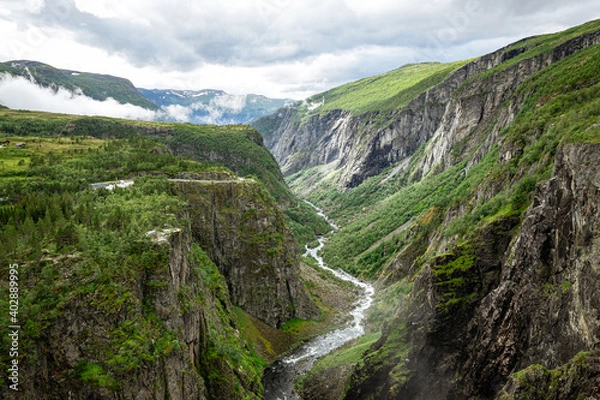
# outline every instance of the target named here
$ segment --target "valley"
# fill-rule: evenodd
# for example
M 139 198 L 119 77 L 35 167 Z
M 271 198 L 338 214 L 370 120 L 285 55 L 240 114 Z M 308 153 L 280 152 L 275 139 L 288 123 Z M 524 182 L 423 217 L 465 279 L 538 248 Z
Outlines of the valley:
M 275 112 L 243 125 L 199 125 L 0 109 L 0 264 L 19 267 L 19 355 L 12 358 L 8 333 L 0 343 L 0 368 L 7 371 L 16 359 L 19 366 L 19 399 L 178 399 L 431 400 L 592 399 L 600 397 L 600 213 L 600 72 L 600 21 L 595 20 L 558 33 L 525 38 L 481 57 L 448 63 L 410 64 L 383 74 L 342 85 L 298 102 L 285 102 Z M 74 74 L 29 61 L 25 65 L 51 88 L 53 76 L 64 84 L 90 84 L 86 95 L 96 97 L 102 78 Z M 11 270 L 3 268 L 0 275 L 0 307 L 9 310 Z M 120 80 L 119 90 L 145 102 L 131 84 Z M 14 396 L 4 375 L 0 398 Z M 1 64 L 0 71 L 19 74 L 19 66 Z M 103 187 L 93 184 L 127 181 L 127 187 Z M 2 330 L 12 325 L 5 311 L 0 316 Z
M 365 348 L 361 342 L 355 344 L 359 356 L 340 361 L 351 349 L 335 352 L 318 362 L 323 366 L 300 383 L 305 398 L 386 399 L 536 399 L 551 393 L 553 399 L 596 398 L 599 385 L 597 343 L 598 328 L 595 295 L 582 294 L 590 287 L 597 287 L 597 220 L 591 215 L 598 205 L 596 173 L 589 169 L 600 142 L 597 63 L 600 24 L 596 21 L 563 32 L 525 39 L 477 59 L 457 63 L 409 66 L 337 88 L 306 100 L 318 107 L 291 106 L 252 123 L 263 135 L 293 190 L 324 209 L 340 226 L 321 252 L 325 263 L 374 282 L 378 291 L 365 330 L 382 336 Z M 342 388 L 327 398 L 331 384 L 323 375 L 346 381 Z M 377 86 L 380 81 L 392 87 L 397 82 L 394 97 Z
M 353 308 L 350 312 L 351 320 L 347 322 L 345 327 L 342 327 L 311 339 L 294 350 L 293 353 L 276 362 L 266 370 L 263 380 L 265 384 L 265 399 L 299 399 L 298 395 L 295 390 L 295 381 L 303 376 L 314 365 L 315 361 L 347 343 L 362 336 L 364 332 L 363 322 L 373 300 L 374 288 L 369 284 L 359 280 L 352 276 L 340 270 L 333 270 L 326 266 L 319 254 L 325 243 L 325 237 L 319 237 L 318 246 L 310 249 L 307 245 L 305 256 L 311 257 L 317 262 L 318 268 L 329 272 L 342 281 L 351 283 L 361 292 L 358 300 L 353 304 Z M 322 211 L 317 209 L 320 215 L 326 218 Z M 332 228 L 337 229 L 336 225 L 330 222 Z

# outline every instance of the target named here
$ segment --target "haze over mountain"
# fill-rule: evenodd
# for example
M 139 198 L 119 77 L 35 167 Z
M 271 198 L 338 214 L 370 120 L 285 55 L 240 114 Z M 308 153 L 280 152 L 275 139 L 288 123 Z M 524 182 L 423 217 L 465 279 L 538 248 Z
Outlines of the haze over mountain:
M 134 119 L 185 122 L 200 124 L 242 124 L 271 113 L 288 103 L 292 100 L 271 99 L 264 96 L 250 94 L 242 95 L 231 95 L 219 90 L 158 90 L 136 89 L 130 81 L 123 78 L 99 74 L 60 69 L 35 61 L 21 60 L 0 63 L 0 104 L 16 109 L 58 112 L 85 115 L 101 115 Z
M 167 114 L 159 118 L 163 120 L 204 124 L 242 124 L 272 113 L 281 107 L 290 104 L 293 100 L 277 99 L 271 99 L 264 96 L 251 94 L 239 95 L 232 95 L 220 90 L 167 90 L 153 89 L 153 90 L 138 88 L 138 91 L 148 99 L 159 106 Z

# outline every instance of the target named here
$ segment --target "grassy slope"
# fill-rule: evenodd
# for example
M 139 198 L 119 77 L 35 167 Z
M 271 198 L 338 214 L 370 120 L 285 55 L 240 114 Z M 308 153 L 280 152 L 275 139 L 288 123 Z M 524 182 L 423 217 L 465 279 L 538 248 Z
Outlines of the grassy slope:
M 482 74 L 483 77 L 489 76 L 506 69 L 516 64 L 522 60 L 534 57 L 538 55 L 550 52 L 555 48 L 568 41 L 582 35 L 596 31 L 600 28 L 600 20 L 594 20 L 582 25 L 571 28 L 565 31 L 545 35 L 541 35 L 521 40 L 507 48 L 508 53 L 512 50 L 526 49 L 526 51 L 515 57 L 489 70 Z
M 98 138 L 120 138 L 130 136 L 140 136 L 151 137 L 165 144 L 177 154 L 199 161 L 223 165 L 241 176 L 255 175 L 267 188 L 281 207 L 286 217 L 286 221 L 295 234 L 298 242 L 305 243 L 315 238 L 315 232 L 327 232 L 329 227 L 311 208 L 293 195 L 283 180 L 277 164 L 273 157 L 262 144 L 262 138 L 252 127 L 239 125 L 221 127 L 217 126 L 131 121 L 99 117 L 89 117 L 0 109 L 0 136 L 31 136 L 48 137 L 64 135 L 87 136 Z
M 409 64 L 392 71 L 372 77 L 366 78 L 337 87 L 323 93 L 315 95 L 308 99 L 306 104 L 298 103 L 299 117 L 304 120 L 313 115 L 322 115 L 328 111 L 337 110 L 347 111 L 354 115 L 360 115 L 372 112 L 384 112 L 403 108 L 413 99 L 428 89 L 440 83 L 454 70 L 464 65 L 467 61 L 459 61 L 447 64 L 433 63 Z M 324 101 L 323 105 L 311 111 L 309 108 L 310 104 L 315 104 Z
M 378 113 L 402 109 L 412 100 L 430 88 L 440 83 L 454 70 L 464 65 L 467 61 L 459 61 L 445 64 L 430 62 L 432 63 L 411 64 L 383 74 L 363 79 L 343 85 L 313 96 L 305 101 L 298 102 L 291 106 L 295 113 L 294 119 L 296 123 L 302 123 L 315 116 L 321 116 L 331 111 L 338 110 L 346 111 L 356 116 L 368 113 Z M 275 115 L 269 115 L 252 122 L 253 126 L 257 127 L 263 136 L 269 141 L 281 122 Z
M 467 215 L 445 227 L 433 225 L 427 229 L 446 230 L 448 235 L 467 232 L 476 225 L 494 220 L 494 215 L 519 213 L 526 207 L 534 185 L 550 177 L 554 151 L 561 142 L 596 142 L 600 140 L 600 86 L 597 68 L 600 62 L 600 47 L 593 46 L 553 65 L 528 79 L 518 91 L 527 98 L 524 108 L 510 127 L 504 131 L 502 140 L 509 146 L 522 148 L 523 153 L 506 164 L 498 163 L 499 146 L 494 146 L 485 158 L 465 175 L 463 169 L 469 157 L 442 173 L 418 182 L 411 182 L 410 169 L 384 184 L 380 183 L 388 171 L 345 193 L 321 191 L 312 194 L 311 199 L 334 211 L 332 217 L 348 224 L 334 236 L 324 251 L 325 260 L 331 265 L 348 269 L 352 272 L 372 277 L 410 241 L 404 233 L 393 234 L 385 242 L 380 240 L 401 225 L 433 207 L 443 210 L 451 206 L 470 203 L 478 187 L 502 181 L 507 187 L 491 201 L 471 209 Z M 548 51 L 575 35 L 597 29 L 599 22 L 595 22 L 558 34 L 529 40 Z M 503 64 L 495 70 L 504 69 Z M 537 50 L 529 55 L 539 54 Z M 415 159 L 421 156 L 417 152 Z
M 478 293 L 481 283 L 479 273 L 475 265 L 474 247 L 480 246 L 481 232 L 502 232 L 502 225 L 511 219 L 519 218 L 530 203 L 535 185 L 551 177 L 555 150 L 560 144 L 575 142 L 600 143 L 600 78 L 597 67 L 600 60 L 600 46 L 596 45 L 554 64 L 527 80 L 518 91 L 526 100 L 524 106 L 513 123 L 501 134 L 502 148 L 517 149 L 517 153 L 509 162 L 501 163 L 498 158 L 498 145 L 483 160 L 464 177 L 459 176 L 455 184 L 450 184 L 450 206 L 467 205 L 467 214 L 444 225 L 442 217 L 433 225 L 427 226 L 422 214 L 415 222 L 410 231 L 426 230 L 425 236 L 413 234 L 410 238 L 412 244 L 422 245 L 415 263 L 418 267 L 426 264 L 434 256 L 432 271 L 437 280 L 438 300 L 436 309 L 440 316 L 458 321 L 467 312 L 469 303 Z M 382 371 L 390 371 L 386 377 L 392 388 L 405 382 L 410 374 L 403 361 L 403 355 L 410 343 L 403 317 L 398 317 L 389 324 L 395 326 L 380 347 L 370 349 L 362 356 Z M 356 255 L 356 262 L 352 264 L 357 272 L 375 275 L 380 268 L 397 255 L 405 243 L 397 245 L 391 240 L 378 246 L 375 250 Z M 427 252 L 427 236 L 436 232 L 448 236 L 458 235 L 458 244 L 442 255 Z M 486 202 L 476 204 L 474 191 L 478 187 L 495 187 L 502 188 L 496 196 Z M 360 216 L 351 226 L 356 226 L 358 236 L 368 241 L 371 229 Z M 525 388 L 531 387 L 526 377 L 539 366 L 532 366 L 512 376 Z M 349 238 L 341 236 L 332 240 L 329 257 L 340 254 L 340 249 Z M 393 212 L 392 208 L 382 204 L 380 211 L 385 219 Z M 435 176 L 418 183 L 409 184 L 408 188 L 434 183 Z M 353 377 L 355 387 L 366 376 L 358 374 Z M 542 392 L 557 385 L 542 385 Z M 368 269 L 359 261 L 369 259 Z M 401 205 L 403 194 L 396 201 Z M 410 281 L 412 274 L 403 282 Z M 554 34 L 550 39 L 559 39 Z M 583 388 L 574 388 L 574 393 Z M 374 392 L 381 388 L 373 387 Z
M 31 62 L 30 66 L 28 67 L 29 71 L 35 78 L 38 83 L 45 87 L 58 85 L 72 91 L 80 88 L 85 95 L 99 101 L 103 101 L 110 97 L 121 103 L 128 103 L 152 110 L 159 109 L 156 105 L 140 94 L 129 80 L 122 78 L 106 75 L 58 69 L 42 63 Z M 25 69 L 20 67 L 16 68 L 11 66 L 12 62 L 0 63 L 0 72 L 7 72 L 13 75 L 29 78 L 29 75 Z
M 146 366 L 162 362 L 171 354 L 181 349 L 175 332 L 169 331 L 148 305 L 149 298 L 140 299 L 137 283 L 168 272 L 165 249 L 153 245 L 145 233 L 157 227 L 186 227 L 186 221 L 181 219 L 184 203 L 171 192 L 165 176 L 146 176 L 138 179 L 132 188 L 111 192 L 89 190 L 89 184 L 141 172 L 189 172 L 226 171 L 223 167 L 180 159 L 165 152 L 164 145 L 152 140 L 136 137 L 108 141 L 90 137 L 7 137 L 13 143 L 19 141 L 27 144 L 24 149 L 7 146 L 0 150 L 0 239 L 3 244 L 0 250 L 1 264 L 19 263 L 21 295 L 19 321 L 24 321 L 20 349 L 25 356 L 20 362 L 36 366 L 36 339 L 47 338 L 47 329 L 57 322 L 63 313 L 78 307 L 104 316 L 96 339 L 82 344 L 82 361 L 78 363 L 73 376 L 86 384 L 117 392 L 122 384 Z M 248 342 L 232 334 L 215 330 L 202 356 L 201 368 L 226 359 L 236 369 L 246 371 L 243 378 L 259 384 L 264 362 L 257 358 Z M 216 267 L 198 248 L 190 258 L 199 282 L 219 300 L 212 309 L 207 307 L 205 317 L 217 326 L 229 327 L 236 318 L 231 308 L 227 308 L 226 286 Z M 150 281 L 144 291 L 147 295 L 157 288 L 164 288 L 164 281 Z M 2 309 L 7 309 L 8 288 L 4 285 L 0 286 Z M 187 308 L 204 307 L 206 300 L 190 299 Z M 219 377 L 201 370 L 206 382 L 210 384 Z M 1 351 L 0 364 L 6 369 L 8 351 Z M 2 282 L 8 282 L 7 268 L 2 270 Z M 7 314 L 2 313 L 3 326 L 8 326 Z M 236 381 L 231 386 L 241 389 L 241 383 Z M 0 345 L 5 350 L 8 342 L 3 339 Z M 90 318 L 83 310 L 81 318 Z M 189 292 L 197 289 L 185 287 Z
M 342 227 L 330 240 L 325 247 L 323 256 L 330 266 L 342 268 L 371 279 L 376 278 L 385 266 L 396 257 L 412 259 L 419 267 L 436 254 L 427 253 L 430 235 L 436 232 L 447 237 L 457 235 L 464 244 L 455 249 L 459 256 L 453 261 L 439 267 L 435 273 L 449 274 L 452 268 L 468 268 L 472 260 L 470 238 L 473 233 L 502 219 L 519 217 L 529 204 L 536 184 L 545 181 L 551 176 L 554 152 L 559 144 L 573 142 L 600 143 L 600 75 L 597 67 L 600 63 L 600 46 L 596 45 L 563 60 L 534 75 L 523 84 L 518 94 L 526 98 L 524 106 L 513 123 L 501 133 L 501 144 L 492 147 L 489 153 L 465 175 L 464 168 L 472 153 L 453 167 L 420 181 L 415 181 L 410 174 L 417 160 L 423 157 L 423 150 L 417 151 L 406 171 L 382 183 L 393 168 L 387 170 L 345 193 L 321 188 L 310 193 L 309 199 L 323 206 Z M 397 281 L 384 281 L 390 285 L 379 290 L 376 306 L 370 310 L 369 325 L 374 331 L 388 322 L 406 294 L 412 291 L 411 275 L 396 276 Z M 526 53 L 483 74 L 480 78 L 502 70 L 519 60 L 546 52 L 574 37 L 600 28 L 600 20 L 561 33 L 528 39 L 512 47 L 532 47 Z M 369 359 L 372 366 L 401 365 L 409 344 L 401 324 L 394 326 L 390 335 L 384 343 L 360 354 L 359 360 Z M 345 360 L 346 354 L 355 354 L 351 347 L 324 357 L 308 375 L 322 374 L 338 365 L 357 363 L 356 359 Z M 474 204 L 476 189 L 499 184 L 504 188 L 488 202 Z M 467 214 L 445 225 L 443 217 L 448 208 L 467 204 Z M 508 163 L 499 163 L 499 153 L 503 147 L 523 150 Z M 461 304 L 460 291 L 448 290 L 450 297 L 442 299 L 447 307 Z M 405 370 L 394 368 L 389 376 L 400 381 L 406 378 Z M 300 172 L 290 180 L 301 182 L 317 170 Z

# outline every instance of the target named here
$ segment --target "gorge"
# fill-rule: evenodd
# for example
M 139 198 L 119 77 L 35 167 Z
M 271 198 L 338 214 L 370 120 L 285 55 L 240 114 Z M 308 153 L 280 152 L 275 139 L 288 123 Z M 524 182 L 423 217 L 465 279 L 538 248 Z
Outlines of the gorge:
M 477 59 L 460 63 L 413 65 L 331 90 L 254 122 L 294 191 L 322 207 L 343 227 L 323 248 L 324 262 L 375 282 L 378 291 L 367 329 L 381 329 L 381 337 L 348 366 L 352 372 L 345 379 L 342 399 L 478 399 L 597 398 L 600 385 L 597 345 L 599 336 L 597 296 L 590 291 L 598 290 L 598 221 L 594 215 L 598 207 L 597 179 L 593 164 L 600 140 L 598 71 L 600 26 L 597 20 L 564 32 L 525 39 Z M 393 93 L 384 91 L 395 81 L 410 82 Z
M 19 265 L 19 311 L 12 323 L 7 312 L 0 314 L 1 329 L 19 323 L 19 356 L 11 356 L 9 335 L 0 341 L 0 369 L 19 364 L 19 393 L 13 392 L 3 374 L 0 397 L 9 399 L 138 400 L 208 399 L 213 400 L 291 398 L 329 400 L 600 399 L 600 172 L 600 21 L 591 21 L 563 32 L 527 38 L 475 59 L 445 63 L 414 64 L 328 90 L 245 125 L 216 126 L 137 121 L 0 109 L 0 264 Z M 11 289 L 9 271 L 3 268 L 0 277 L 0 307 L 8 311 Z M 133 185 L 106 189 L 92 184 L 125 179 Z
M 357 338 L 364 334 L 363 321 L 367 312 L 373 301 L 374 289 L 370 284 L 363 282 L 341 270 L 334 270 L 326 266 L 318 252 L 324 247 L 325 237 L 319 237 L 319 245 L 313 248 L 306 247 L 305 256 L 310 256 L 316 260 L 319 268 L 328 270 L 341 280 L 350 282 L 361 290 L 361 296 L 349 314 L 353 317 L 346 326 L 311 339 L 297 348 L 293 353 L 276 362 L 266 370 L 263 380 L 265 387 L 265 400 L 299 399 L 294 389 L 296 379 L 308 371 L 317 359 L 326 355 L 348 342 Z M 333 229 L 337 229 L 336 225 L 327 219 L 322 210 L 317 209 L 319 215 L 326 218 Z

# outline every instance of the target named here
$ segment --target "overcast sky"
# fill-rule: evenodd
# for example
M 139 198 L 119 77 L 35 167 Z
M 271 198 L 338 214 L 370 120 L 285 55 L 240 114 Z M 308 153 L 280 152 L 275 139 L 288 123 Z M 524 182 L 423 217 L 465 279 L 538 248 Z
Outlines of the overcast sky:
M 596 0 L 382 0 L 64 0 L 0 0 L 0 61 L 26 59 L 44 62 L 59 68 L 116 75 L 130 79 L 139 88 L 222 89 L 233 94 L 255 93 L 275 97 L 300 99 L 346 82 L 388 71 L 408 63 L 428 61 L 452 61 L 482 55 L 523 37 L 562 30 L 600 17 L 600 8 Z

